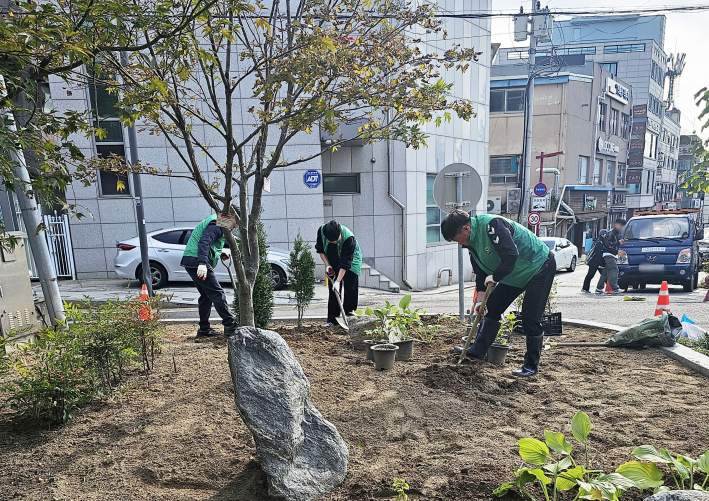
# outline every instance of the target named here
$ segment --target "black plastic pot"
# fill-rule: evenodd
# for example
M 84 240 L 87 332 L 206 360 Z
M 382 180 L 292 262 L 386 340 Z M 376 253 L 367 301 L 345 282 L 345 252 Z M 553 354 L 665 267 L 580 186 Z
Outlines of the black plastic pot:
M 399 348 L 396 354 L 396 360 L 410 360 L 413 356 L 413 350 L 414 342 L 413 338 L 408 340 L 404 340 L 391 343 L 395 345 Z
M 396 354 L 399 349 L 395 344 L 380 344 L 372 347 L 371 350 L 374 356 L 375 368 L 377 370 L 388 370 L 392 368 L 396 358 Z
M 496 342 L 489 347 L 487 354 L 487 361 L 493 364 L 500 365 L 504 364 L 507 354 L 511 346 L 504 344 L 500 344 Z
M 374 361 L 374 356 L 371 350 L 371 348 L 375 345 L 381 344 L 385 344 L 386 342 L 387 341 L 379 340 L 378 341 L 372 340 L 366 340 L 364 341 L 365 345 L 365 350 L 366 358 L 367 360 Z

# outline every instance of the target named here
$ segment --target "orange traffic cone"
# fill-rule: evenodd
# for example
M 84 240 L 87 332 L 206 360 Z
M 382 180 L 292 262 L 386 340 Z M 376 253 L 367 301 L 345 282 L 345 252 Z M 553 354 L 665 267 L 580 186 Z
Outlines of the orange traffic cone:
M 614 291 L 613 290 L 612 288 L 609 280 L 607 280 L 606 283 L 605 289 L 605 293 L 610 294 Z
M 670 308 L 668 284 L 664 280 L 662 283 L 654 316 L 661 316 L 663 311 L 669 313 L 671 312 Z
M 139 319 L 142 320 L 153 319 L 153 314 L 152 309 L 149 303 L 148 296 L 147 287 L 143 283 L 140 295 L 140 300 L 142 304 L 139 310 Z

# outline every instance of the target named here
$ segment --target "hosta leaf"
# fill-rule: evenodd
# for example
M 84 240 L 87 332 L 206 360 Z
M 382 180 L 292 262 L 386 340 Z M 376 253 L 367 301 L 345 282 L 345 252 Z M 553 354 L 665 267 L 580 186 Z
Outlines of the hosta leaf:
M 549 450 L 545 444 L 537 439 L 529 438 L 523 438 L 518 441 L 519 447 L 519 455 L 528 463 L 539 465 L 546 463 L 549 456 Z
M 556 486 L 557 490 L 564 491 L 569 490 L 573 488 L 577 485 L 577 481 L 583 478 L 586 469 L 582 466 L 577 466 L 573 468 L 560 473 L 556 480 Z
M 697 465 L 697 460 L 695 460 L 686 456 L 680 455 L 677 456 L 677 461 L 681 464 L 691 469 Z
M 505 495 L 508 491 L 514 487 L 515 487 L 515 484 L 511 482 L 505 482 L 496 489 L 492 493 L 500 497 Z
M 366 316 L 367 315 L 371 315 L 375 313 L 374 312 L 370 307 L 367 307 L 365 311 Z
M 635 482 L 641 490 L 659 487 L 663 484 L 663 473 L 653 462 L 647 463 L 643 463 L 635 461 L 631 461 L 619 466 L 616 470 L 617 473 Z
M 633 456 L 642 461 L 646 461 L 665 464 L 672 463 L 672 458 L 667 455 L 663 455 L 652 446 L 648 445 L 643 445 L 637 448 L 630 454 Z
M 579 481 L 580 486 L 590 494 L 586 495 L 591 497 L 580 496 L 583 498 L 588 499 L 604 499 L 614 501 L 618 499 L 618 492 L 615 486 L 610 481 L 602 481 L 597 479 L 593 479 L 586 482 Z
M 547 430 L 545 430 L 545 441 L 548 447 L 555 452 L 559 454 L 570 454 L 572 451 L 573 445 L 565 439 L 565 437 L 562 433 L 558 433 Z
M 654 489 L 653 493 L 656 494 L 660 492 L 664 492 L 672 490 L 668 487 L 663 485 L 664 486 L 658 486 L 658 487 Z
M 525 484 L 533 482 L 536 480 L 536 477 L 530 473 L 528 468 L 524 468 L 519 470 L 515 471 L 516 478 L 515 481 L 515 485 L 519 488 L 523 487 Z
M 698 458 L 697 465 L 700 470 L 706 474 L 709 474 L 709 451 L 707 451 Z
M 587 442 L 587 438 L 593 426 L 590 421 L 589 417 L 586 413 L 582 411 L 578 411 L 572 419 L 571 425 L 572 427 L 572 432 L 575 438 L 581 443 L 586 444 Z
M 618 489 L 622 490 L 626 490 L 633 487 L 638 488 L 638 484 L 634 481 L 618 473 L 611 473 L 609 474 L 604 474 L 599 476 L 596 480 L 601 481 L 606 481 L 611 483 Z
M 557 475 L 568 468 L 572 465 L 572 460 L 568 455 L 561 460 L 555 463 L 545 465 L 543 468 L 551 474 L 553 475 Z
M 540 468 L 528 469 L 530 468 L 523 468 L 516 471 L 516 475 L 527 473 L 533 476 L 545 485 L 549 484 L 552 480 L 544 474 L 544 471 Z M 527 483 L 529 482 L 524 482 Z

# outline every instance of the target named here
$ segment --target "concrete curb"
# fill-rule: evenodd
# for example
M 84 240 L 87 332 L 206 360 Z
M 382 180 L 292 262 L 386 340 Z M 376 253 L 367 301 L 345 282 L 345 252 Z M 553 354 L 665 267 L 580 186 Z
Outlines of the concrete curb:
M 583 320 L 579 319 L 564 319 L 562 316 L 562 324 L 567 325 L 581 327 L 588 327 L 603 330 L 610 332 L 615 333 L 623 329 L 623 327 L 617 325 L 599 322 Z

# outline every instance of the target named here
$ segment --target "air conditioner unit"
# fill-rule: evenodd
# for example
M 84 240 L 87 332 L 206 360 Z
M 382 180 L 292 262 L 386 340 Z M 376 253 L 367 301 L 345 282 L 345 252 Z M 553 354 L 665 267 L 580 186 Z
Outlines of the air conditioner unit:
M 501 197 L 497 196 L 495 197 L 488 197 L 487 202 L 487 214 L 501 214 Z
M 13 341 L 33 340 L 37 329 L 34 301 L 26 257 L 24 234 L 19 232 L 10 232 L 9 234 L 15 237 L 17 242 L 14 248 L 0 247 L 0 336 L 10 336 Z
M 513 188 L 507 190 L 507 213 L 515 214 L 519 212 L 521 200 L 521 188 Z

